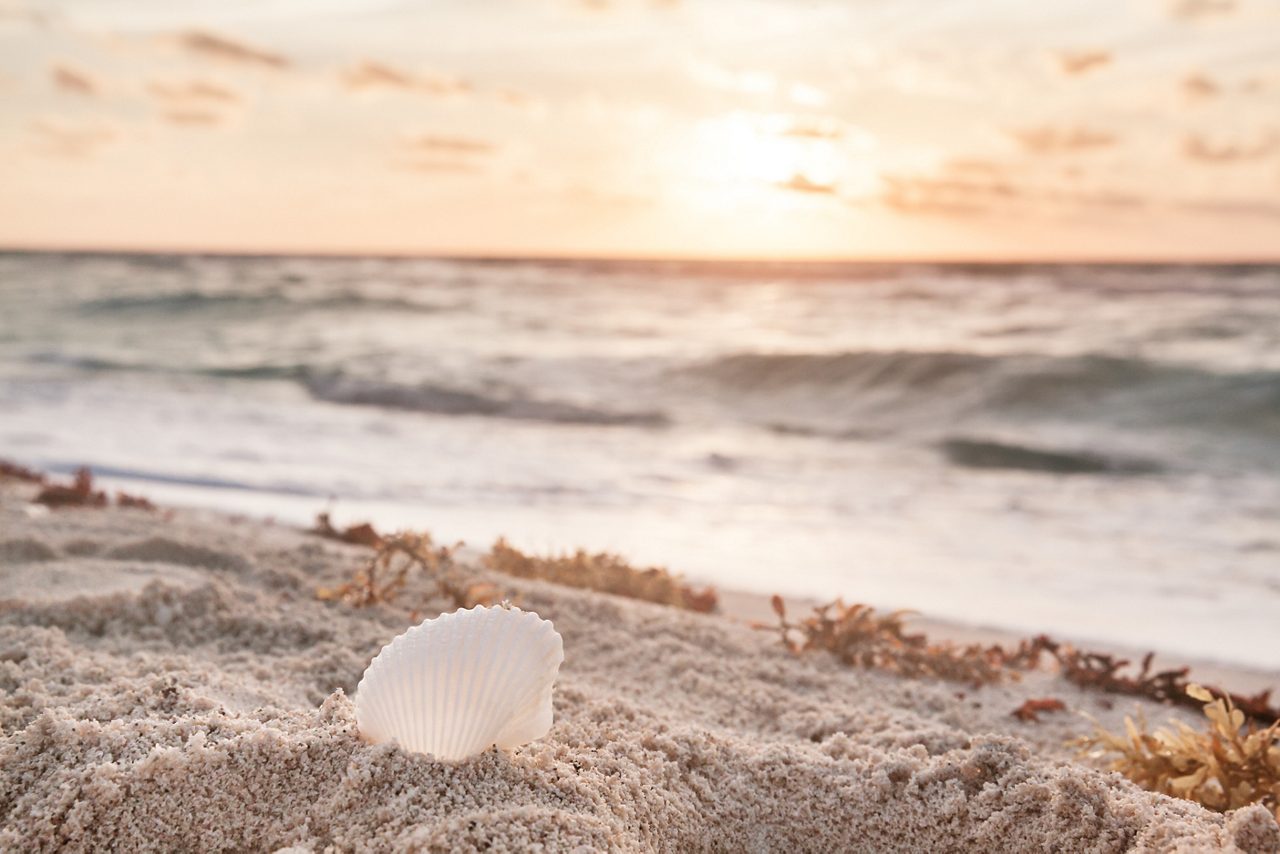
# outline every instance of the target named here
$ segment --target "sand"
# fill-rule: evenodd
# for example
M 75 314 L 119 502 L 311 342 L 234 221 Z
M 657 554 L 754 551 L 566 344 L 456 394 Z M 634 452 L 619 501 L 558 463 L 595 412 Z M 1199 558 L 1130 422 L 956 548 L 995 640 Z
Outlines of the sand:
M 256 850 L 1185 851 L 1280 852 L 1280 828 L 1261 806 L 1224 815 L 1136 788 L 1121 778 L 1077 763 L 1063 741 L 1092 727 L 1083 711 L 1114 727 L 1141 707 L 1152 721 L 1190 714 L 1147 703 L 1081 692 L 1046 671 L 1020 683 L 976 689 L 844 668 L 824 655 L 792 656 L 773 637 L 725 617 L 691 614 L 605 595 L 492 576 L 522 606 L 554 621 L 567 651 L 555 697 L 556 723 L 545 739 L 451 765 L 358 738 L 350 695 L 372 655 L 409 624 L 410 604 L 362 609 L 315 600 L 314 588 L 343 580 L 366 552 L 283 527 L 194 511 L 68 510 L 33 515 L 27 487 L 5 486 L 0 498 L 0 850 Z M 1060 697 L 1070 709 L 1027 724 L 1009 715 L 1024 698 Z

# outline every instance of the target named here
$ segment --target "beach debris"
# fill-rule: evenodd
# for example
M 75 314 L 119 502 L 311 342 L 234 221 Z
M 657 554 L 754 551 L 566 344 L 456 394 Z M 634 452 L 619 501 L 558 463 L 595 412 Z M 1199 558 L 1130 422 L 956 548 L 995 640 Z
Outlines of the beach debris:
M 460 571 L 454 559 L 454 552 L 460 544 L 453 546 L 436 546 L 428 532 L 404 532 L 380 539 L 374 555 L 359 568 L 351 580 L 337 587 L 316 589 L 317 598 L 329 601 L 341 601 L 359 608 L 396 601 L 414 573 L 435 583 L 436 593 L 451 600 L 457 608 L 496 603 L 502 600 L 501 592 L 491 583 L 469 577 Z
M 493 571 L 517 577 L 544 580 L 567 586 L 589 589 L 704 613 L 714 613 L 718 604 L 718 595 L 713 587 L 697 589 L 683 582 L 679 576 L 659 567 L 635 568 L 622 557 L 609 553 L 589 553 L 581 549 L 570 555 L 546 557 L 528 555 L 499 538 L 484 559 L 486 566 Z
M 1039 722 L 1039 714 L 1065 710 L 1066 706 L 1061 700 L 1054 698 L 1029 698 L 1010 714 L 1015 717 L 1025 722 Z
M 944 641 L 932 642 L 923 634 L 907 634 L 903 621 L 910 611 L 898 611 L 885 615 L 864 604 L 845 605 L 841 599 L 814 608 L 813 614 L 797 623 L 788 622 L 784 600 L 775 594 L 770 602 L 780 621 L 776 625 L 758 624 L 754 628 L 778 632 L 783 645 L 795 653 L 824 649 L 851 666 L 880 669 L 911 677 L 927 676 L 982 685 L 1007 677 L 1018 678 L 1018 672 L 1037 668 L 1046 656 L 1055 661 L 1063 678 L 1078 686 L 1107 693 L 1130 695 L 1165 703 L 1198 706 L 1198 702 L 1189 695 L 1188 666 L 1153 671 L 1154 653 L 1146 653 L 1136 674 L 1127 674 L 1131 661 L 1109 654 L 1084 651 L 1041 635 L 1019 641 L 1017 647 L 962 645 Z M 1280 709 L 1270 704 L 1271 690 L 1252 695 L 1238 695 L 1214 686 L 1201 686 L 1200 690 L 1227 701 L 1253 721 L 1266 725 L 1280 720 Z
M 52 484 L 45 486 L 37 496 L 34 502 L 51 507 L 107 507 L 108 500 L 105 491 L 94 491 L 92 473 L 87 467 L 81 467 L 76 471 L 71 485 Z
M 135 495 L 121 491 L 116 491 L 115 498 L 116 505 L 120 507 L 138 509 L 152 512 L 157 510 L 156 505 L 148 499 L 144 497 Z
M 54 484 L 47 484 L 43 476 L 36 473 L 30 473 L 39 478 L 38 482 L 46 484 L 34 500 L 36 504 L 51 508 L 77 507 L 92 508 L 106 508 L 109 502 L 106 492 L 101 490 L 95 490 L 91 470 L 85 466 L 77 469 L 70 485 Z M 156 511 L 156 505 L 146 498 L 118 490 L 115 494 L 115 504 L 120 507 Z
M 1073 741 L 1083 757 L 1107 761 L 1106 768 L 1117 771 L 1148 790 L 1194 801 L 1207 808 L 1222 812 L 1260 802 L 1280 820 L 1280 721 L 1261 728 L 1227 697 L 1217 696 L 1200 685 L 1187 685 L 1185 695 L 1200 706 L 1209 724 L 1203 732 L 1177 721 L 1167 727 L 1148 733 L 1145 719 L 1125 718 L 1125 734 L 1113 734 L 1098 725 L 1094 733 Z
M 339 530 L 333 525 L 328 511 L 317 514 L 315 525 L 309 532 L 319 536 L 351 544 L 367 546 L 376 549 L 382 546 L 384 539 L 369 522 L 359 523 Z
M 26 482 L 43 484 L 46 476 L 41 472 L 20 465 L 7 460 L 0 460 L 0 478 L 14 479 Z
M 1076 685 L 1104 692 L 1137 696 L 1161 702 L 1197 707 L 1201 703 L 1190 693 L 1189 668 L 1185 666 L 1158 671 L 1152 669 L 1154 653 L 1148 652 L 1143 658 L 1136 674 L 1131 675 L 1125 672 L 1131 665 L 1130 660 L 1107 654 L 1079 650 L 1068 644 L 1059 643 L 1042 636 L 1036 641 L 1056 659 L 1063 677 Z M 1199 685 L 1198 690 L 1228 701 L 1250 719 L 1266 724 L 1280 720 L 1280 709 L 1270 705 L 1271 690 L 1265 690 L 1255 695 L 1239 695 L 1214 686 Z
M 758 629 L 777 631 L 784 646 L 795 653 L 824 650 L 851 666 L 883 670 L 909 677 L 930 677 L 981 685 L 999 681 L 1009 668 L 1026 669 L 1038 663 L 1042 648 L 1034 641 L 1024 641 L 1017 649 L 1010 651 L 998 646 L 962 645 L 945 642 L 932 642 L 923 634 L 909 634 L 903 621 L 911 612 L 901 610 L 882 615 L 866 604 L 845 605 L 840 599 L 814 608 L 812 614 L 794 623 L 787 619 L 785 602 L 775 594 L 770 603 L 780 622 L 776 626 L 756 625 Z
M 564 656 L 562 639 L 550 621 L 515 607 L 476 607 L 442 615 L 414 626 L 388 643 L 371 662 L 358 685 L 354 700 L 358 730 L 365 739 L 374 743 L 394 741 L 404 749 L 450 761 L 466 759 L 495 746 L 510 750 L 546 735 L 553 722 L 552 688 Z

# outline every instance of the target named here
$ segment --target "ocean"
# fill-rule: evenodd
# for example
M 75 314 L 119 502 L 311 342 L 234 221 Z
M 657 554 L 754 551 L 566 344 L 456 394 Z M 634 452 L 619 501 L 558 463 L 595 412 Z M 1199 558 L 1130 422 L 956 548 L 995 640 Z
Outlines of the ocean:
M 106 484 L 177 505 L 205 506 L 306 524 L 327 508 L 337 521 L 429 529 L 437 538 L 485 548 L 500 535 L 526 551 L 609 550 L 722 587 L 859 601 L 971 624 L 1115 644 L 1280 671 L 1280 267 L 581 262 L 39 254 L 0 254 L 0 457 L 62 473 L 88 464 Z

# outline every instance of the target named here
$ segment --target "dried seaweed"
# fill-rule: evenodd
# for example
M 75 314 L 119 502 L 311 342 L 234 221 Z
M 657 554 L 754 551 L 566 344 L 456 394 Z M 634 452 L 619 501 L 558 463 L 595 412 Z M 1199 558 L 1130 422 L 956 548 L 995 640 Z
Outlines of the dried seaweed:
M 94 491 L 92 473 L 88 468 L 82 467 L 76 471 L 72 484 L 68 486 L 56 484 L 47 485 L 35 498 L 35 502 L 52 507 L 88 507 L 101 508 L 107 506 L 108 501 L 105 491 Z
M 1074 740 L 1081 753 L 1096 760 L 1108 760 L 1107 769 L 1118 771 L 1145 789 L 1191 800 L 1216 811 L 1226 811 L 1257 803 L 1265 805 L 1280 821 L 1280 721 L 1263 728 L 1252 721 L 1227 698 L 1221 697 L 1198 685 L 1188 685 L 1184 692 L 1189 701 L 1200 704 L 1209 724 L 1203 733 L 1179 722 L 1149 734 L 1145 720 L 1126 719 L 1124 735 L 1110 733 L 1099 725 L 1094 734 Z
M 815 607 L 812 615 L 795 624 L 787 621 L 783 599 L 775 595 L 771 601 L 780 621 L 776 626 L 756 626 L 778 632 L 785 647 L 797 652 L 819 649 L 831 652 L 846 664 L 885 670 L 907 676 L 923 676 L 985 684 L 1038 667 L 1045 655 L 1054 659 L 1063 678 L 1079 686 L 1098 691 L 1142 697 L 1159 702 L 1188 705 L 1198 705 L 1187 693 L 1189 667 L 1152 671 L 1153 653 L 1147 653 L 1135 674 L 1128 674 L 1129 660 L 1107 654 L 1084 651 L 1041 635 L 1020 641 L 1016 647 L 962 645 L 944 641 L 931 643 L 924 634 L 908 634 L 902 622 L 907 610 L 881 615 L 865 604 L 846 605 L 840 600 Z M 1280 719 L 1280 709 L 1270 705 L 1270 690 L 1246 697 L 1210 685 L 1201 689 L 1229 702 L 1251 720 L 1267 725 Z
M 1061 644 L 1042 638 L 1043 647 L 1057 660 L 1064 678 L 1082 687 L 1113 693 L 1144 697 L 1152 700 L 1195 707 L 1201 704 L 1190 692 L 1189 667 L 1182 667 L 1152 672 L 1153 653 L 1146 653 L 1136 674 L 1130 675 L 1125 672 L 1131 665 L 1129 660 L 1106 654 L 1078 650 L 1067 644 Z M 1235 694 L 1214 686 L 1204 686 L 1197 689 L 1208 692 L 1213 697 L 1227 700 L 1237 709 L 1253 720 L 1266 724 L 1273 723 L 1280 719 L 1280 709 L 1270 706 L 1270 690 L 1251 696 Z
M 82 467 L 75 472 L 73 480 L 70 485 L 54 484 L 46 484 L 33 501 L 54 508 L 64 507 L 105 508 L 109 503 L 106 491 L 95 490 L 91 469 Z M 153 511 L 157 510 L 156 505 L 147 498 L 118 490 L 115 494 L 115 504 L 120 507 Z M 45 483 L 44 476 L 29 472 L 39 478 L 38 482 Z
M 341 529 L 336 528 L 332 523 L 329 513 L 323 511 L 317 515 L 315 525 L 309 532 L 315 535 L 351 544 L 367 546 L 376 549 L 380 548 L 384 543 L 384 539 L 370 523 L 361 523 Z
M 908 677 L 929 677 L 981 685 L 998 681 L 1005 676 L 1008 668 L 1030 666 L 1028 662 L 1038 661 L 1039 649 L 1032 645 L 1025 645 L 1011 653 L 998 646 L 962 645 L 946 642 L 930 642 L 924 634 L 908 634 L 902 619 L 911 612 L 903 611 L 881 614 L 865 604 L 846 605 L 840 600 L 815 607 L 812 614 L 795 623 L 788 621 L 784 601 L 776 594 L 770 601 L 780 621 L 776 627 L 757 626 L 777 630 L 784 645 L 795 653 L 817 650 L 829 651 L 844 663 L 854 666 L 884 670 Z
M 130 508 L 143 510 L 151 512 L 157 510 L 156 505 L 147 498 L 130 494 L 122 491 L 117 491 L 115 495 L 115 501 L 117 506 L 125 508 Z
M 44 484 L 46 476 L 41 472 L 28 468 L 6 460 L 0 460 L 0 479 L 14 479 L 26 482 Z
M 682 582 L 678 576 L 658 567 L 634 568 L 619 556 L 607 553 L 590 554 L 581 549 L 571 555 L 555 557 L 540 557 L 528 555 L 511 546 L 501 537 L 485 557 L 485 565 L 494 571 L 517 577 L 545 580 L 568 586 L 590 589 L 704 613 L 715 612 L 718 601 L 716 591 L 710 587 L 698 590 Z
M 1037 699 L 1028 699 L 1010 714 L 1015 717 L 1025 722 L 1039 722 L 1039 714 L 1065 710 L 1066 706 L 1061 700 L 1054 698 L 1039 698 Z
M 315 594 L 322 600 L 339 601 L 358 607 L 394 602 L 405 589 L 412 574 L 422 577 L 435 584 L 435 593 L 451 600 L 458 607 L 470 607 L 481 604 L 495 604 L 503 598 L 494 584 L 470 578 L 460 571 L 454 559 L 455 546 L 436 546 L 429 534 L 406 532 L 380 539 L 374 555 L 358 569 L 351 580 L 335 588 L 319 588 Z

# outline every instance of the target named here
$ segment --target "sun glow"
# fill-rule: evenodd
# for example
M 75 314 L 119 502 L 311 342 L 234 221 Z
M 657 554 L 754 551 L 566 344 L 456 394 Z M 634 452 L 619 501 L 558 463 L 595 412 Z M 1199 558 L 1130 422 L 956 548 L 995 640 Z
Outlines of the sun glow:
M 726 189 L 785 185 L 791 183 L 834 191 L 842 171 L 841 156 L 834 137 L 797 133 L 789 117 L 736 112 L 701 121 L 695 130 L 695 171 L 699 179 Z

